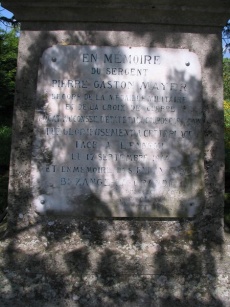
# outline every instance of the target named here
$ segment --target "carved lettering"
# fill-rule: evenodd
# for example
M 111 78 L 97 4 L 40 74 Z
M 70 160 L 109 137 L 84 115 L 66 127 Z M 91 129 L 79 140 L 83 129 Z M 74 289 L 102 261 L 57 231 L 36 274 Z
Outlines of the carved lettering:
M 68 214 L 73 212 L 77 216 L 142 217 L 163 217 L 188 216 L 187 203 L 194 203 L 194 215 L 202 205 L 203 185 L 203 161 L 201 75 L 201 70 L 198 58 L 194 53 L 184 49 L 172 49 L 137 47 L 120 47 L 80 45 L 55 46 L 44 51 L 38 77 L 34 131 L 33 155 L 31 178 L 34 197 L 48 197 L 45 206 L 52 212 L 64 211 Z M 59 61 L 52 61 L 54 54 L 60 54 Z

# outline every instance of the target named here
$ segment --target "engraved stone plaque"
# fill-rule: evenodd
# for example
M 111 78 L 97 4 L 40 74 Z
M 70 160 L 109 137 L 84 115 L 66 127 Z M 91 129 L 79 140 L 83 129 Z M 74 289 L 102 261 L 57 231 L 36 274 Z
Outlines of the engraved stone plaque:
M 188 50 L 138 47 L 72 46 L 54 46 L 46 50 L 41 59 L 38 77 L 36 107 L 34 122 L 34 136 L 31 181 L 33 193 L 33 203 L 38 213 L 52 213 L 92 217 L 191 217 L 198 213 L 203 203 L 203 144 L 201 78 L 201 69 L 197 56 Z

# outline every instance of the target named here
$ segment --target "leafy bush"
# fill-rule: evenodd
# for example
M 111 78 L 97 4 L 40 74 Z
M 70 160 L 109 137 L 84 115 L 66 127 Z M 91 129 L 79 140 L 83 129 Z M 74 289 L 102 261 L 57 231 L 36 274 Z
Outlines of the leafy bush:
M 0 109 L 0 117 L 1 123 L 7 125 L 11 125 L 11 122 L 13 106 L 15 86 L 15 81 L 17 62 L 18 37 L 18 33 L 17 29 L 13 29 L 9 32 L 5 32 L 0 29 L 0 90 L 1 94 Z
M 224 136 L 225 142 L 225 167 L 227 172 L 230 172 L 230 101 L 225 100 L 224 103 L 224 112 L 225 128 L 225 132 Z
M 13 106 L 15 87 L 15 79 L 17 63 L 18 32 L 17 27 L 8 32 L 4 31 L 0 28 L 0 91 L 1 95 L 0 106 L 0 192 L 0 214 L 3 212 L 7 205 L 8 183 L 8 170 L 10 158 L 11 138 L 11 126 L 12 120 Z
M 224 58 L 223 61 L 223 75 L 224 91 L 224 100 L 230 101 L 230 59 L 226 58 Z

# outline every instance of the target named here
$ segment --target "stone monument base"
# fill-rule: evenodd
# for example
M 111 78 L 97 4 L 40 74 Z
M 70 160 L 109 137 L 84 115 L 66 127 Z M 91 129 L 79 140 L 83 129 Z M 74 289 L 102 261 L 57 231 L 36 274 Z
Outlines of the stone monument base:
M 221 30 L 230 15 L 230 1 L 214 0 L 209 3 L 203 0 L 154 1 L 150 0 L 79 1 L 31 1 L 3 0 L 3 6 L 14 12 L 16 19 L 21 22 L 14 115 L 9 191 L 8 230 L 1 244 L 0 306 L 60 307 L 65 306 L 149 306 L 155 307 L 180 306 L 229 307 L 229 238 L 224 235 L 224 134 Z
M 139 306 L 144 305 L 151 306 L 229 306 L 229 256 L 230 241 L 228 235 L 224 243 L 221 234 L 222 226 L 218 221 L 212 220 L 211 226 L 200 221 L 195 223 L 190 221 L 129 221 L 77 221 L 71 220 L 63 221 L 52 219 L 47 220 L 22 231 L 12 238 L 3 239 L 0 244 L 1 254 L 1 294 L 0 303 L 2 307 L 13 306 L 25 306 L 25 302 L 34 307 L 47 306 L 121 306 Z M 213 233 L 214 223 L 219 231 Z

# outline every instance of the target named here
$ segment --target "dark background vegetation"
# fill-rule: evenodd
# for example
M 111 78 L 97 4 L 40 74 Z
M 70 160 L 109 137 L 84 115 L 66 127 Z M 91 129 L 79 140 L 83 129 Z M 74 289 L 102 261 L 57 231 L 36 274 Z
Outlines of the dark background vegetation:
M 11 31 L 7 32 L 3 30 L 0 30 L 0 90 L 1 96 L 0 103 L 0 191 L 1 189 L 0 198 L 0 214 L 2 214 L 7 206 L 7 198 L 8 176 L 9 163 L 10 159 L 11 136 L 12 116 L 13 112 L 13 108 L 15 85 L 15 79 L 17 63 L 18 34 L 18 29 L 14 27 Z
M 224 89 L 224 107 L 225 129 L 225 180 L 226 178 L 225 187 L 225 221 L 229 228 L 230 222 L 230 59 L 224 58 L 223 63 L 223 67 Z
M 225 129 L 225 165 L 226 169 L 225 174 L 225 191 L 226 189 L 225 198 L 225 222 L 229 227 L 230 223 L 230 169 L 230 59 L 224 58 L 223 63 L 223 68 L 224 90 L 224 107 Z M 223 30 L 223 40 L 225 45 L 224 50 L 226 50 L 230 48 L 229 37 L 230 39 L 230 22 L 229 20 Z

